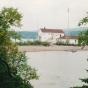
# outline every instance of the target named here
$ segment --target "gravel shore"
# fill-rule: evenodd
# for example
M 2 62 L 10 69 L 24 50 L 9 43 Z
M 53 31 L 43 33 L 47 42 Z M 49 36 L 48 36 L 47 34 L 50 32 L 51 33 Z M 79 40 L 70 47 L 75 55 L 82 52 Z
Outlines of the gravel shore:
M 46 51 L 71 51 L 84 50 L 88 50 L 88 46 L 85 46 L 82 50 L 81 48 L 83 47 L 79 46 L 60 46 L 55 45 L 51 46 L 47 47 L 49 46 L 18 46 L 19 51 L 23 51 L 22 52 L 24 51 L 29 52 L 33 52 Z

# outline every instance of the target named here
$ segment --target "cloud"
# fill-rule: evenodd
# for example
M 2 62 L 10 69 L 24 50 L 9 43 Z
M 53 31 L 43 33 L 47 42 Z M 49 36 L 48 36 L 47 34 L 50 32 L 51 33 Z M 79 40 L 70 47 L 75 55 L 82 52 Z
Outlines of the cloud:
M 18 11 L 22 13 L 23 15 L 23 21 L 22 19 L 23 26 L 21 30 L 36 30 L 37 28 L 38 27 L 38 29 L 42 27 L 43 29 L 43 27 L 50 28 L 67 28 L 68 17 L 68 13 L 67 11 L 69 7 L 69 27 L 74 28 L 72 27 L 77 27 L 77 25 L 79 21 L 80 20 L 86 15 L 85 13 L 87 12 L 88 8 L 88 0 L 1 0 L 0 7 L 0 9 L 5 6 L 6 7 L 11 7 L 18 8 Z M 18 28 L 17 30 L 19 30 Z M 38 26 L 37 25 L 38 23 Z

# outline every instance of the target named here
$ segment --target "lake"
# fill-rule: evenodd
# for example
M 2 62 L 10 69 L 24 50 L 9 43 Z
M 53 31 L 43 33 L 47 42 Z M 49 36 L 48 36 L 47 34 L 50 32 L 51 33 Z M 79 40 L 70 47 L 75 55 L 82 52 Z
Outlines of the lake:
M 38 70 L 37 72 L 40 77 L 39 76 L 39 80 L 32 80 L 30 81 L 31 83 L 34 87 L 35 88 L 69 88 L 75 86 L 79 86 L 83 84 L 79 79 L 80 78 L 84 78 L 88 77 L 88 74 L 85 69 L 88 69 L 88 60 L 87 62 L 88 55 L 88 51 L 79 51 L 72 53 L 74 52 L 69 51 L 65 52 L 67 51 L 45 51 L 41 52 L 27 52 L 26 54 L 29 59 L 28 60 L 28 64 L 32 66 L 33 67 L 34 67 Z

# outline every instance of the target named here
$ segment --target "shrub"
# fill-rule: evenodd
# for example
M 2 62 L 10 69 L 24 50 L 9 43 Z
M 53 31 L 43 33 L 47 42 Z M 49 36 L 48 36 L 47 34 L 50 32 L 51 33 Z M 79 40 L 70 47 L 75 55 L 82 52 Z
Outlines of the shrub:
M 48 42 L 42 42 L 42 45 L 45 46 L 50 46 L 50 43 Z
M 37 40 L 35 42 L 34 40 L 34 45 L 42 45 L 42 42 Z
M 62 45 L 66 44 L 62 41 L 58 41 L 57 43 L 56 41 L 56 45 Z

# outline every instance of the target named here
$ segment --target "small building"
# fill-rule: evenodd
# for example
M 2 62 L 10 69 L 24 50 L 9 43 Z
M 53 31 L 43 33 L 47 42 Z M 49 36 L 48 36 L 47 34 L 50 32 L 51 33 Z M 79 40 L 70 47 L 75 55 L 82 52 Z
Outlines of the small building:
M 62 29 L 51 29 L 41 28 L 38 33 L 38 40 L 42 41 L 43 43 L 44 41 L 49 42 L 56 43 L 57 39 L 65 35 L 64 34 L 64 33 Z
M 57 40 L 60 41 L 61 41 L 65 43 L 68 42 L 70 44 L 78 44 L 78 41 L 77 36 L 63 36 Z

